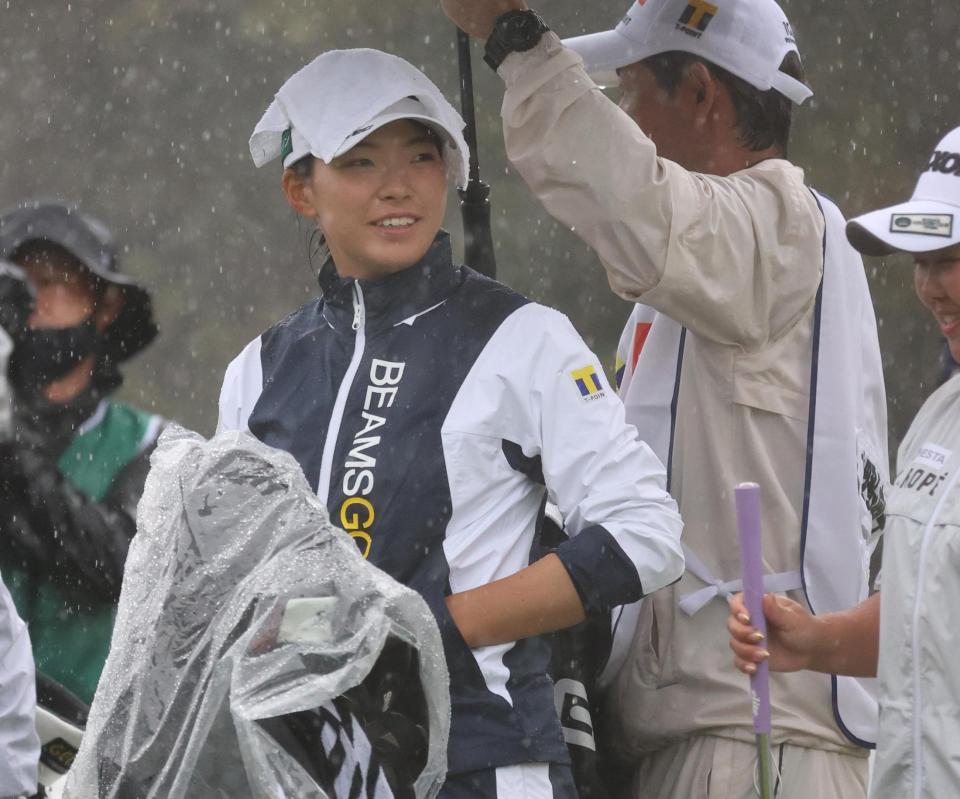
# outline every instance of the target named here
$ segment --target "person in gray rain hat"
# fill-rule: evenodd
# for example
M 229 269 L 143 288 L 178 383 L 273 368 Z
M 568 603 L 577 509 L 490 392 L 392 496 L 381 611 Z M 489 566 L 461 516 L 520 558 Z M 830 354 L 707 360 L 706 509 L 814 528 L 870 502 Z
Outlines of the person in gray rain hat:
M 370 562 L 422 594 L 439 623 L 451 677 L 452 716 L 444 799 L 527 796 L 572 798 L 576 795 L 547 668 L 551 648 L 542 634 L 580 622 L 586 613 L 631 601 L 676 579 L 681 569 L 679 516 L 665 489 L 663 467 L 624 420 L 622 405 L 604 381 L 601 365 L 564 316 L 454 262 L 449 234 L 440 229 L 446 208 L 448 176 L 464 186 L 468 156 L 459 115 L 420 71 L 395 56 L 371 50 L 345 50 L 322 54 L 283 84 L 250 140 L 257 165 L 281 157 L 287 203 L 314 225 L 322 241 L 319 283 L 322 294 L 252 341 L 227 368 L 220 399 L 220 430 L 244 430 L 295 457 L 334 521 L 353 537 Z M 547 492 L 558 504 L 572 538 L 532 566 Z
M 668 467 L 669 486 L 683 516 L 686 571 L 681 581 L 619 613 L 611 658 L 600 680 L 606 685 L 602 746 L 631 773 L 630 795 L 666 799 L 707 796 L 740 799 L 754 795 L 755 748 L 747 686 L 724 652 L 725 599 L 740 576 L 732 487 L 744 480 L 762 484 L 766 583 L 820 612 L 853 606 L 866 595 L 868 551 L 882 530 L 887 457 L 885 392 L 875 320 L 861 259 L 846 241 L 841 210 L 806 185 L 803 171 L 788 160 L 792 116 L 810 96 L 794 28 L 775 0 L 636 0 L 615 28 L 561 40 L 523 0 L 441 0 L 442 8 L 463 30 L 485 41 L 485 58 L 506 84 L 502 115 L 507 155 L 549 213 L 576 232 L 598 255 L 612 290 L 635 305 L 620 342 L 617 370 L 628 419 Z M 865 795 L 868 748 L 875 739 L 877 714 L 869 683 L 806 673 L 775 676 L 771 690 L 775 759 L 782 767 L 782 797 L 853 797 Z M 616 86 L 618 104 L 599 87 Z
M 0 334 L 8 354 L 5 366 L 5 396 L 11 408 L 0 436 L 0 502 L 6 510 L 0 517 L 0 566 L 21 615 L 29 625 L 38 669 L 89 704 L 106 657 L 128 544 L 135 531 L 135 512 L 155 442 L 164 420 L 111 398 L 123 380 L 118 366 L 147 346 L 157 333 L 148 291 L 119 271 L 117 247 L 101 222 L 58 203 L 29 202 L 0 216 L 0 255 L 5 261 L 0 278 Z
M 884 543 L 880 591 L 851 610 L 816 617 L 785 597 L 765 596 L 763 606 L 768 625 L 768 640 L 759 645 L 739 597 L 732 603 L 728 626 L 738 668 L 750 674 L 765 657 L 776 671 L 807 669 L 828 673 L 879 676 L 880 734 L 871 790 L 873 799 L 933 798 L 960 795 L 960 738 L 956 710 L 960 697 L 960 672 L 956 666 L 960 650 L 949 620 L 960 603 L 960 551 L 954 538 L 960 526 L 957 482 L 960 477 L 960 379 L 953 377 L 926 400 L 899 447 L 896 475 L 887 508 L 889 526 Z M 954 358 L 960 361 L 960 128 L 956 128 L 939 142 L 922 172 L 910 200 L 855 217 L 846 226 L 850 243 L 867 256 L 888 256 L 901 253 L 912 257 L 916 295 L 930 312 Z M 886 262 L 885 269 L 897 268 L 896 263 Z

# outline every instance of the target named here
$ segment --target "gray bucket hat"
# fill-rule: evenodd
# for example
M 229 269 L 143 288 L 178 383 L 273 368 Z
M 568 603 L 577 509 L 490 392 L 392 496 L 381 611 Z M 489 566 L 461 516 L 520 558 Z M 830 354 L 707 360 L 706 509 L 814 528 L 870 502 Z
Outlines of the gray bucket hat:
M 110 233 L 104 225 L 95 219 L 56 202 L 28 202 L 0 216 L 0 258 L 10 259 L 21 246 L 34 241 L 46 241 L 62 247 L 99 279 L 120 287 L 123 291 L 125 303 L 116 320 L 104 331 L 105 345 L 104 355 L 116 362 L 122 362 L 146 347 L 155 337 L 158 331 L 153 315 L 151 298 L 146 289 L 119 271 L 117 248 Z

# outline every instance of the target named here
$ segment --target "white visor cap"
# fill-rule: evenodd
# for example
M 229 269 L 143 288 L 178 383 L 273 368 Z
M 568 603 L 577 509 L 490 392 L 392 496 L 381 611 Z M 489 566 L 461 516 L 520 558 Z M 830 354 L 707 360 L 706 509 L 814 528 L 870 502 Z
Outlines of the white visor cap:
M 864 255 L 881 256 L 895 252 L 924 253 L 946 248 L 960 243 L 960 127 L 950 132 L 939 142 L 919 179 L 912 197 L 909 201 L 865 214 L 849 221 L 846 230 L 849 242 Z
M 789 52 L 799 53 L 791 25 L 776 0 L 637 0 L 614 30 L 565 39 L 564 43 L 583 58 L 587 72 L 601 86 L 619 86 L 618 69 L 664 52 L 679 51 L 691 53 L 728 71 L 762 91 L 774 89 L 798 105 L 813 95 L 812 90 L 803 83 L 780 71 L 781 62 Z
M 372 49 L 332 50 L 321 55 L 287 79 L 258 123 L 249 141 L 250 153 L 257 168 L 282 155 L 284 168 L 309 153 L 328 163 L 349 150 L 380 127 L 400 119 L 411 119 L 423 123 L 439 134 L 444 144 L 445 163 L 458 188 L 466 186 L 469 169 L 469 150 L 463 135 L 464 123 L 460 115 L 432 82 L 419 70 L 399 57 Z

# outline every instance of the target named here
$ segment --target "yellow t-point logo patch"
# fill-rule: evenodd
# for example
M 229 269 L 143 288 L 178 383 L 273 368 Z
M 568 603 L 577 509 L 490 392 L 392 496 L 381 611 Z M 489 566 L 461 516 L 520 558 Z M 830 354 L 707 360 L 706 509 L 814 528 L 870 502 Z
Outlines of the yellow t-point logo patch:
M 691 0 L 688 4 L 677 23 L 677 28 L 697 38 L 701 36 L 718 11 L 717 6 L 704 0 Z
M 576 385 L 581 395 L 585 399 L 592 399 L 598 397 L 603 396 L 604 392 L 603 385 L 600 380 L 594 367 L 588 366 L 572 371 L 570 374 Z

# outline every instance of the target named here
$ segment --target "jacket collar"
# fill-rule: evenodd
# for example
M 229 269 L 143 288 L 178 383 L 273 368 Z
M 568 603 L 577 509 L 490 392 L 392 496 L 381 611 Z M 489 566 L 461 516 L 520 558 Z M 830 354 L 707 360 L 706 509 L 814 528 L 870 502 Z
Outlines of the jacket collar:
M 363 295 L 367 332 L 379 332 L 426 311 L 447 299 L 463 280 L 462 270 L 452 263 L 452 251 L 449 234 L 441 230 L 424 256 L 415 264 L 401 271 L 377 280 L 361 280 L 339 277 L 332 259 L 328 259 L 319 273 L 319 284 L 323 296 L 322 311 L 325 318 L 336 330 L 350 330 L 354 319 L 354 285 L 358 284 Z

